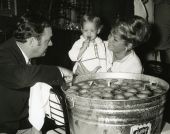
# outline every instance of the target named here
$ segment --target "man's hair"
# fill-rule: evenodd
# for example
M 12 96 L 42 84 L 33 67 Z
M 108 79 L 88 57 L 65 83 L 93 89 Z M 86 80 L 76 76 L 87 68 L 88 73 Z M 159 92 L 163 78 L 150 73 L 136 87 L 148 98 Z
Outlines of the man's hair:
M 31 37 L 37 37 L 35 38 L 40 39 L 41 36 L 44 30 L 44 28 L 49 27 L 50 27 L 50 24 L 48 19 L 44 16 L 43 15 L 43 14 L 39 12 L 27 11 L 24 15 L 20 17 L 19 21 L 18 21 L 16 30 L 14 32 L 14 36 L 16 40 L 16 41 L 24 43 L 27 41 L 25 40 Z

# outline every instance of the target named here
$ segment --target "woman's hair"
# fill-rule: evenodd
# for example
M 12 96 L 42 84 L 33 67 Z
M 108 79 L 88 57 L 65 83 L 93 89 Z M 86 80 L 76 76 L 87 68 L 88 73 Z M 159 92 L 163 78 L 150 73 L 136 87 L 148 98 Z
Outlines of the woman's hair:
M 113 26 L 110 33 L 112 35 L 110 36 L 115 36 L 115 35 L 120 37 L 120 38 L 124 40 L 128 43 L 132 43 L 133 47 L 135 47 L 140 44 L 147 41 L 149 39 L 150 35 L 150 27 L 146 20 L 144 18 L 137 16 L 132 16 L 134 17 L 127 18 L 123 18 L 116 20 L 116 21 Z
M 44 30 L 44 28 L 49 27 L 50 27 L 50 23 L 49 23 L 48 19 L 39 12 L 33 12 L 29 11 L 27 12 L 22 16 L 21 17 L 19 20 L 17 24 L 17 28 L 16 29 L 14 32 L 14 36 L 16 40 L 16 41 L 24 43 L 27 41 L 25 40 L 31 37 L 37 37 L 35 38 L 40 39 L 41 36 Z
M 92 15 L 85 14 L 85 16 L 84 14 L 80 21 L 80 26 L 83 27 L 83 24 L 87 22 L 91 22 L 95 24 L 97 29 L 103 28 L 102 27 L 102 26 L 100 18 L 96 16 Z

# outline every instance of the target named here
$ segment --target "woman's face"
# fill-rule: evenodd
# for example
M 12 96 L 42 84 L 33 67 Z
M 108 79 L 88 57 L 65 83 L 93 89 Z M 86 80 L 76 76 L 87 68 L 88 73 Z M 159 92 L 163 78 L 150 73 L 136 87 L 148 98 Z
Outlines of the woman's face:
M 118 36 L 114 35 L 114 36 L 110 34 L 108 38 L 108 46 L 109 50 L 110 50 L 115 53 L 119 53 L 126 50 L 126 45 L 127 45 L 126 41 L 122 39 Z
M 95 24 L 92 22 L 85 22 L 83 25 L 82 29 L 81 29 L 83 37 L 86 39 L 94 40 L 96 37 L 98 33 L 98 29 L 97 29 Z

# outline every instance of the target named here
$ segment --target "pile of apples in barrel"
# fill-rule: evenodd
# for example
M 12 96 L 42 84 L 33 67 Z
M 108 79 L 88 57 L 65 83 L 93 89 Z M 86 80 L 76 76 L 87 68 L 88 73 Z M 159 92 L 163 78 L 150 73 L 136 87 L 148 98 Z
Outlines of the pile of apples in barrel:
M 74 95 L 87 98 L 95 99 L 114 100 L 131 100 L 144 99 L 150 97 L 156 96 L 162 94 L 167 91 L 162 86 L 156 83 L 152 83 L 148 81 L 139 80 L 129 79 L 97 79 L 95 80 L 89 80 L 73 84 L 72 85 L 67 87 L 66 93 L 70 95 Z

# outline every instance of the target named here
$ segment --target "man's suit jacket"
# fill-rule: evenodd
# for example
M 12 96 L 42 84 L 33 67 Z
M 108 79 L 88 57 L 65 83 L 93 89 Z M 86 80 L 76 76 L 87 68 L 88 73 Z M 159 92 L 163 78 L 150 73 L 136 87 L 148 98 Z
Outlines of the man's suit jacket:
M 61 85 L 63 81 L 62 76 L 58 68 L 54 66 L 40 65 L 26 65 L 26 63 L 21 51 L 20 50 L 18 46 L 17 46 L 14 38 L 12 38 L 0 45 L 0 126 L 6 122 L 14 122 L 14 125 L 10 126 L 14 129 L 18 129 L 19 126 L 18 121 L 28 116 L 28 107 L 29 91 L 30 93 L 29 87 L 34 85 L 37 82 L 44 82 L 50 85 Z

